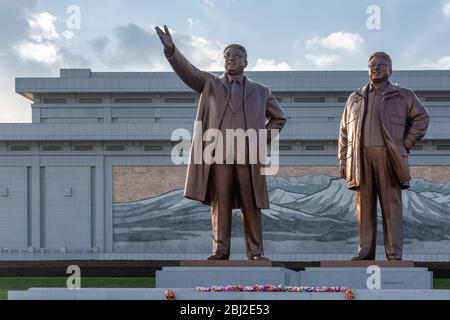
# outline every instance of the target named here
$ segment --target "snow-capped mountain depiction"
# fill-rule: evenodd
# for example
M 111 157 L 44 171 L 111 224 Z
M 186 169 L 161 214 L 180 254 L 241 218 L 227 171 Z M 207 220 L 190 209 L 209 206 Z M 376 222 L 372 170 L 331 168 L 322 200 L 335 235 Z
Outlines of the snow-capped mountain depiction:
M 345 180 L 324 175 L 289 177 L 268 177 L 267 181 L 271 208 L 263 210 L 264 242 L 277 242 L 280 246 L 284 241 L 291 246 L 298 242 L 311 241 L 324 244 L 330 242 L 356 242 L 356 213 L 354 192 L 347 189 Z M 210 211 L 209 207 L 183 197 L 183 189 L 178 189 L 147 199 L 130 203 L 117 203 L 113 204 L 114 230 L 114 242 L 120 247 L 146 249 L 153 242 L 160 245 L 172 241 L 181 244 L 188 242 L 201 246 L 210 247 Z M 433 183 L 422 179 L 413 179 L 409 190 L 403 191 L 404 243 L 417 241 L 434 242 L 450 240 L 450 182 L 446 184 Z M 233 237 L 242 237 L 242 228 L 239 209 L 233 212 Z M 379 208 L 378 243 L 383 244 L 381 213 Z

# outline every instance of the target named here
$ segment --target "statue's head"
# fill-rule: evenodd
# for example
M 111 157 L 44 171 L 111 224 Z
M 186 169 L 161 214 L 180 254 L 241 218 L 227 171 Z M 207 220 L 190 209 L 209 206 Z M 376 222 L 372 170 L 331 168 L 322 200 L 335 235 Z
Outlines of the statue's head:
M 375 83 L 383 82 L 388 80 L 392 73 L 392 61 L 390 57 L 387 53 L 383 52 L 375 52 L 369 57 L 368 66 L 369 79 Z
M 242 74 L 248 63 L 247 60 L 247 53 L 246 49 L 242 46 L 237 44 L 230 44 L 226 46 L 223 52 L 224 58 L 224 67 L 227 74 L 233 75 L 237 75 Z

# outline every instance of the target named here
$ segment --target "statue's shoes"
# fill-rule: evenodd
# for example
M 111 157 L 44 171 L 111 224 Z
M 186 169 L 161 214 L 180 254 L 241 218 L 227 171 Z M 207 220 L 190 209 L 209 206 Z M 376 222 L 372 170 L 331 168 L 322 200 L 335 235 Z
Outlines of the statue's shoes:
M 252 260 L 270 260 L 262 255 L 254 255 L 249 259 Z
M 356 254 L 358 255 L 356 255 L 350 259 L 353 261 L 368 260 L 375 260 L 374 257 L 370 257 L 365 255 Z
M 207 257 L 207 260 L 229 260 L 229 255 L 227 255 L 219 253 L 215 253 Z

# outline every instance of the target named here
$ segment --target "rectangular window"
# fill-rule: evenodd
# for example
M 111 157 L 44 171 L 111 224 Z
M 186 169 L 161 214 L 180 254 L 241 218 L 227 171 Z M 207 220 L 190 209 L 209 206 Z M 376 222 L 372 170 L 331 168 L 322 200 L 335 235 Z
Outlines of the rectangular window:
M 191 97 L 167 97 L 169 98 L 164 98 L 164 102 L 167 103 L 195 103 L 195 98 Z
M 88 146 L 78 145 L 80 146 L 75 146 L 74 145 L 73 150 L 78 151 L 91 151 L 93 150 L 93 146 Z
M 67 99 L 65 98 L 44 98 L 43 101 L 44 104 L 63 104 L 67 103 Z
M 115 103 L 152 103 L 152 98 L 116 98 L 114 99 Z
M 61 151 L 62 149 L 62 147 L 60 146 L 44 146 L 43 145 L 42 150 L 47 151 Z
M 279 148 L 279 150 L 289 151 L 292 150 L 292 146 L 288 145 L 280 145 Z
M 30 147 L 29 149 L 29 146 L 11 146 L 10 149 L 12 151 L 29 151 Z
M 144 146 L 144 151 L 161 151 L 163 150 L 163 146 Z
M 338 97 L 337 100 L 337 102 L 344 103 L 347 101 L 348 97 Z
M 439 150 L 450 150 L 450 145 L 437 145 L 436 149 Z
M 116 146 L 112 145 L 114 146 L 106 146 L 106 150 L 109 151 L 123 151 L 125 150 L 124 146 Z
M 306 147 L 305 145 L 305 150 L 312 151 L 321 151 L 325 150 L 325 146 L 319 145 L 307 145 Z
M 321 103 L 325 102 L 325 97 L 296 97 L 295 99 L 294 97 L 294 102 L 297 103 Z
M 448 96 L 444 96 L 440 97 L 427 97 L 426 96 L 425 101 L 430 102 L 450 102 L 450 97 Z

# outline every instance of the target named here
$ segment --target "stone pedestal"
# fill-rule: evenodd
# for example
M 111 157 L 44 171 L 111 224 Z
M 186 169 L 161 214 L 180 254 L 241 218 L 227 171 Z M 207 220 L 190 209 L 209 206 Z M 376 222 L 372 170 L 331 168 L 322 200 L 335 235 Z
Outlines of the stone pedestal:
M 180 267 L 166 267 L 156 273 L 156 289 L 138 289 L 86 288 L 73 290 L 60 288 L 32 288 L 26 291 L 9 291 L 7 299 L 16 300 L 28 299 L 45 300 L 88 300 L 107 299 L 126 300 L 130 299 L 147 300 L 165 300 L 165 290 L 170 287 L 175 291 L 176 299 L 181 300 L 330 300 L 342 300 L 346 298 L 343 293 L 321 293 L 253 292 L 200 292 L 193 289 L 197 287 L 209 287 L 215 285 L 245 285 L 264 284 L 294 286 L 338 286 L 353 289 L 357 300 L 414 299 L 433 299 L 448 300 L 450 296 L 450 290 L 432 290 L 433 273 L 424 268 L 414 268 L 414 263 L 410 261 L 322 261 L 320 268 L 307 268 L 298 272 L 280 267 L 271 267 L 272 263 L 268 261 L 233 261 L 183 261 Z M 367 272 L 367 267 L 376 265 L 379 272 L 381 289 L 367 290 L 368 278 L 374 275 Z
M 165 288 L 89 288 L 75 289 L 53 288 L 32 288 L 25 291 L 8 291 L 8 300 L 165 300 Z M 310 293 L 306 292 L 298 293 L 272 292 L 198 292 L 191 288 L 186 288 L 182 289 L 174 289 L 176 300 L 283 300 L 345 300 L 344 293 Z M 354 300 L 450 300 L 450 290 L 379 290 L 355 289 L 354 294 Z
M 273 265 L 271 260 L 257 260 L 253 261 L 247 260 L 180 260 L 180 267 L 272 267 Z
M 344 299 L 344 295 L 340 293 L 282 293 L 252 292 L 199 292 L 194 290 L 195 287 L 208 287 L 216 285 L 248 285 L 263 284 L 293 286 L 338 286 L 354 289 L 356 299 L 439 299 L 446 300 L 450 295 L 450 290 L 432 290 L 432 273 L 426 268 L 415 268 L 413 261 L 321 261 L 321 267 L 308 267 L 298 272 L 282 267 L 272 267 L 272 261 L 241 261 L 237 260 L 225 261 L 182 261 L 179 267 L 165 267 L 160 271 L 156 272 L 156 289 L 112 289 L 98 288 L 74 290 L 59 288 L 32 288 L 26 291 L 9 291 L 8 299 L 70 300 L 85 299 L 165 299 L 164 290 L 169 287 L 175 290 L 177 299 L 200 300 L 205 299 L 209 300 L 220 299 L 250 300 L 254 299 L 259 300 L 269 299 L 278 300 Z M 374 289 L 369 291 L 367 285 L 375 274 L 368 272 L 368 266 L 376 266 L 380 268 L 370 268 L 379 272 L 380 290 Z
M 182 261 L 179 267 L 166 267 L 156 273 L 156 287 L 161 288 L 193 288 L 198 286 L 205 287 L 216 285 L 245 285 L 264 284 L 294 286 L 338 286 L 356 289 L 369 289 L 368 284 L 373 284 L 374 277 L 379 276 L 380 289 L 432 289 L 432 273 L 426 268 L 415 268 L 413 261 L 321 261 L 321 267 L 308 267 L 303 271 L 297 272 L 283 267 L 271 267 L 271 261 L 240 261 L 236 260 L 204 261 L 198 261 Z M 368 269 L 369 266 L 375 266 L 380 268 L 374 268 Z
M 320 261 L 320 267 L 332 267 L 345 268 L 362 267 L 366 268 L 373 265 L 380 267 L 387 268 L 394 268 L 398 267 L 407 268 L 415 268 L 415 261 L 403 261 L 393 260 L 389 261 L 383 260 L 358 260 L 354 261 L 342 260 L 331 260 L 329 261 Z
M 218 285 L 226 286 L 227 285 L 249 285 L 262 284 L 285 285 L 294 285 L 298 284 L 298 273 L 289 269 L 278 267 L 187 267 L 165 267 L 160 271 L 156 271 L 156 288 L 184 288 L 207 287 Z
M 433 273 L 426 268 L 415 268 L 415 261 L 399 261 L 393 260 L 389 261 L 381 260 L 372 260 L 340 261 L 336 260 L 334 261 L 321 261 L 320 268 L 306 268 L 300 274 L 300 280 L 303 285 L 336 286 L 343 286 L 355 289 L 368 289 L 368 281 L 372 282 L 373 279 L 379 271 L 380 281 L 380 289 L 432 289 L 433 285 Z M 380 268 L 375 271 L 374 266 Z M 369 271 L 368 267 L 372 267 Z
M 433 281 L 432 272 L 425 268 L 382 267 L 377 270 L 369 272 L 367 268 L 363 267 L 345 267 L 341 268 L 325 267 L 317 268 L 305 268 L 305 270 L 300 272 L 300 284 L 306 286 L 342 286 L 354 289 L 368 289 L 368 282 L 373 283 L 372 280 L 378 272 L 380 279 L 380 289 L 432 289 Z

